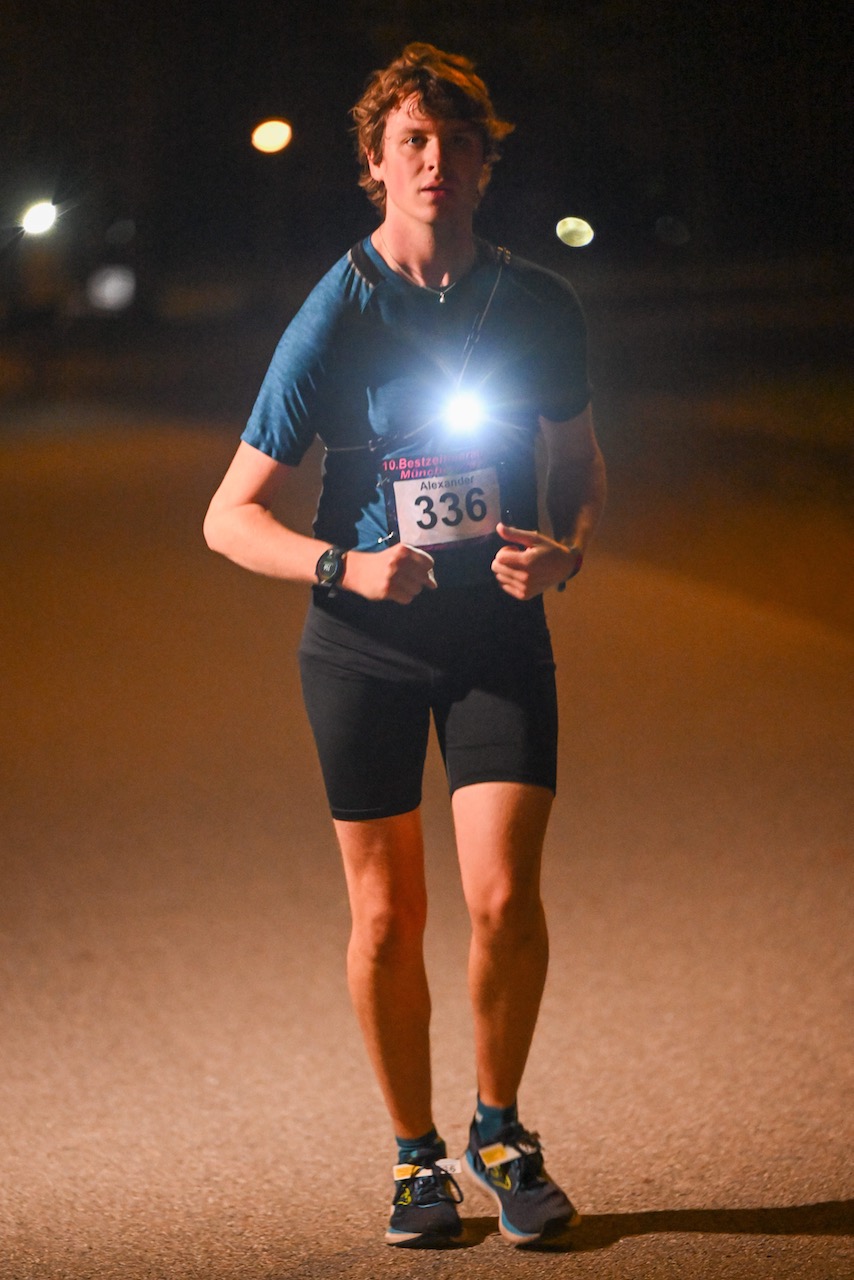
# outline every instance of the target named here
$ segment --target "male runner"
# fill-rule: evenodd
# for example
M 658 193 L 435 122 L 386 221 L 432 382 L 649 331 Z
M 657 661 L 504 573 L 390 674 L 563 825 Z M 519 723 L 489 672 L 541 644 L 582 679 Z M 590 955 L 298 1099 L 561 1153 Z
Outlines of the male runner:
M 589 409 L 584 322 L 575 295 L 563 279 L 475 238 L 472 220 L 509 125 L 497 118 L 485 86 L 468 59 L 415 43 L 371 79 L 353 111 L 364 188 L 380 214 L 380 226 L 336 264 L 313 290 L 279 344 L 231 466 L 210 505 L 204 529 L 210 547 L 257 573 L 314 584 L 299 656 L 303 688 L 344 866 L 352 916 L 347 972 L 351 996 L 398 1143 L 394 1196 L 386 1240 L 396 1246 L 458 1240 L 461 1192 L 434 1124 L 429 1041 L 430 999 L 423 955 L 426 897 L 420 812 L 422 775 L 431 716 L 446 764 L 464 896 L 471 919 L 469 982 L 475 1033 L 477 1105 L 462 1169 L 498 1203 L 500 1232 L 513 1244 L 531 1243 L 574 1222 L 575 1208 L 545 1170 L 539 1139 L 519 1122 L 517 1095 L 536 1024 L 547 969 L 548 939 L 540 889 L 541 853 L 556 782 L 557 724 L 554 667 L 542 593 L 563 588 L 579 569 L 603 507 L 606 479 Z M 327 449 L 313 537 L 288 528 L 269 510 L 288 468 L 297 465 L 317 435 Z M 545 502 L 552 532 L 539 532 L 535 442 L 541 436 L 549 458 Z

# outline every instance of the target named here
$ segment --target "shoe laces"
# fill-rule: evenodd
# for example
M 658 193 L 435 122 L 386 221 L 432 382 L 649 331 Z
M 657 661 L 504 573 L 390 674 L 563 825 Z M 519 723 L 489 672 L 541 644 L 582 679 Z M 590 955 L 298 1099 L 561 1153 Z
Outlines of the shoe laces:
M 544 1159 L 539 1134 L 525 1130 L 523 1126 L 517 1123 L 502 1130 L 499 1140 L 519 1151 L 520 1155 L 507 1166 L 515 1172 L 517 1188 L 522 1190 L 530 1188 L 542 1182 Z
M 413 1165 L 415 1171 L 411 1175 L 399 1181 L 395 1204 L 408 1189 L 412 1202 L 422 1204 L 435 1204 L 442 1201 L 457 1204 L 463 1203 L 464 1195 L 456 1179 L 447 1167 L 439 1160 L 428 1160 L 419 1164 L 415 1161 Z M 429 1170 L 429 1174 L 425 1175 L 425 1170 Z

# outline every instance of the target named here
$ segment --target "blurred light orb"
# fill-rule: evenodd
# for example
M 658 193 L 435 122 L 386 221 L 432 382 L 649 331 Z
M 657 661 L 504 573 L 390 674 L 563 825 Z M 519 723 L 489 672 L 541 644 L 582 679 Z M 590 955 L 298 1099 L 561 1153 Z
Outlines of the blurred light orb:
M 86 286 L 87 299 L 93 308 L 100 311 L 113 312 L 124 310 L 133 303 L 136 293 L 136 275 L 130 267 L 119 265 L 108 265 L 98 269 L 89 276 Z
M 291 141 L 293 134 L 292 126 L 286 121 L 281 119 L 269 119 L 259 124 L 253 131 L 251 137 L 253 147 L 260 152 L 267 154 L 277 153 L 287 147 Z
M 445 409 L 445 420 L 449 428 L 456 433 L 466 433 L 476 430 L 484 419 L 484 411 L 482 403 L 476 395 L 470 392 L 459 392 L 452 396 Z
M 589 244 L 594 238 L 594 232 L 589 223 L 579 217 L 565 217 L 558 222 L 556 228 L 556 234 L 563 243 L 571 247 L 583 247 Z
M 54 204 L 49 201 L 40 201 L 29 207 L 23 214 L 20 225 L 25 233 L 31 235 L 42 235 L 49 231 L 55 223 L 59 212 Z

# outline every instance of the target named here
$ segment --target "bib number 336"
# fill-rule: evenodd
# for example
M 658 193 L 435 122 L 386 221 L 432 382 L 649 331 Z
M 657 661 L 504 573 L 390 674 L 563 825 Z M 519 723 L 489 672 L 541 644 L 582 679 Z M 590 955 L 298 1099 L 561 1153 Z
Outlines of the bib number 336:
M 424 549 L 452 545 L 469 539 L 483 537 L 493 532 L 501 517 L 501 506 L 497 473 L 493 466 L 452 476 L 437 476 L 427 479 L 398 480 L 393 483 L 397 520 L 401 541 Z

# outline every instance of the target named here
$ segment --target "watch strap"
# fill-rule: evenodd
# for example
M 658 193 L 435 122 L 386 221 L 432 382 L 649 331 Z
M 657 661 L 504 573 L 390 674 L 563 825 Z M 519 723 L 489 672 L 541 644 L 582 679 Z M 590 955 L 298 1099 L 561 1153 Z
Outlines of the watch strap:
M 563 581 L 557 584 L 556 590 L 559 592 L 565 591 L 567 583 L 579 573 L 582 567 L 584 557 L 582 551 L 576 546 L 568 548 L 577 552 L 577 557 L 571 572 Z

